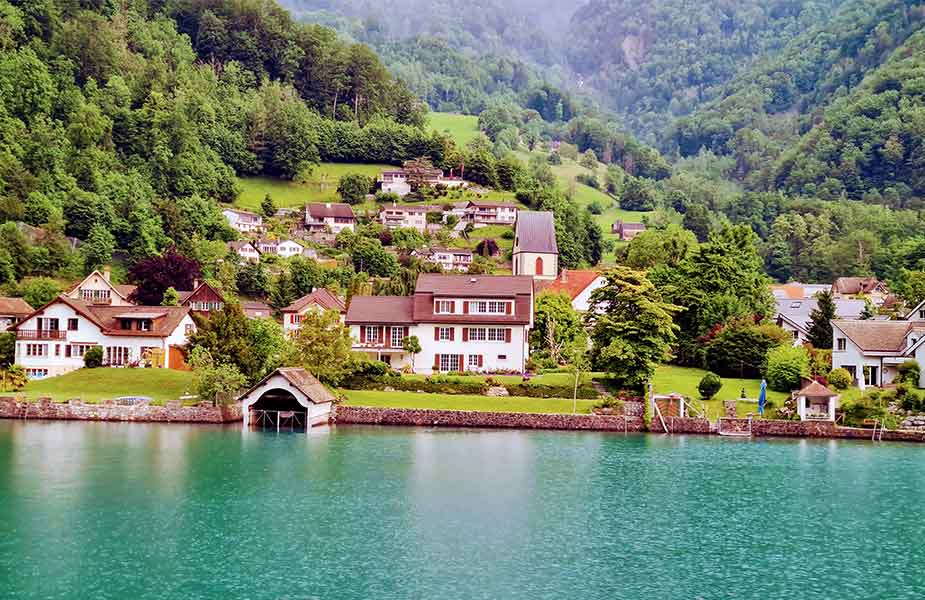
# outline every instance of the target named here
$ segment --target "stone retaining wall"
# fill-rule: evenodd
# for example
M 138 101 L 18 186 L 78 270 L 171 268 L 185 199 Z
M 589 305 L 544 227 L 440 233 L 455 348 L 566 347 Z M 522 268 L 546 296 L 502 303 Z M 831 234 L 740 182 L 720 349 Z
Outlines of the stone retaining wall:
M 666 417 L 664 421 L 670 433 L 711 434 L 711 425 L 710 421 L 704 418 L 680 417 Z M 656 433 L 665 433 L 661 422 L 656 416 L 651 423 L 651 430 Z
M 799 421 L 752 419 L 752 435 L 758 436 L 802 437 L 813 438 L 856 439 L 871 439 L 873 434 L 872 429 L 846 427 L 838 426 L 829 421 Z M 893 431 L 885 430 L 882 435 L 882 441 L 906 441 L 925 442 L 925 431 Z M 736 419 L 727 421 L 731 429 L 748 431 L 748 419 Z
M 500 428 L 578 430 L 588 430 L 640 432 L 645 431 L 644 420 L 640 417 L 588 415 L 520 413 L 413 409 L 376 408 L 337 405 L 335 419 L 336 423 L 392 425 Z
M 35 402 L 18 401 L 11 397 L 1 397 L 0 402 L 0 418 L 48 419 L 63 420 L 149 422 L 220 423 L 242 421 L 241 406 L 237 404 L 219 407 L 211 406 L 183 406 L 177 401 L 167 403 L 163 406 L 140 404 L 132 406 L 121 406 L 108 401 L 101 404 L 86 404 L 79 400 L 71 400 L 66 403 L 55 403 L 47 398 L 41 398 Z

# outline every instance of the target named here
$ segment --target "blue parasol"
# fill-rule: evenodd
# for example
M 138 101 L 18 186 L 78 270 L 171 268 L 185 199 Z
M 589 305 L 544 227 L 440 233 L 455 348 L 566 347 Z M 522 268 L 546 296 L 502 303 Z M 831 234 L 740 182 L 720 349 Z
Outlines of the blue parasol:
M 763 378 L 760 385 L 760 389 L 758 401 L 758 411 L 760 415 L 763 415 L 764 409 L 766 402 L 766 393 L 767 383 Z

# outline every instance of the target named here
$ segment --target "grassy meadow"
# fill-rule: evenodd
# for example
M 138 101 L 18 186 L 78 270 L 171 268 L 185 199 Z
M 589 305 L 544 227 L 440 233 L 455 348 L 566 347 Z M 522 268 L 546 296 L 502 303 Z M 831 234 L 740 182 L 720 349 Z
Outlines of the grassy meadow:
M 98 403 L 108 399 L 125 396 L 149 396 L 156 403 L 177 400 L 182 396 L 190 394 L 193 387 L 193 377 L 191 372 L 165 369 L 97 368 L 99 369 L 82 369 L 58 376 L 30 382 L 16 394 L 34 400 L 40 397 L 49 397 L 56 402 L 65 402 L 70 399 L 78 398 L 88 403 Z
M 430 112 L 427 116 L 427 125 L 439 132 L 449 134 L 456 142 L 457 146 L 462 147 L 479 134 L 478 121 L 478 117 L 476 116 L 452 113 Z

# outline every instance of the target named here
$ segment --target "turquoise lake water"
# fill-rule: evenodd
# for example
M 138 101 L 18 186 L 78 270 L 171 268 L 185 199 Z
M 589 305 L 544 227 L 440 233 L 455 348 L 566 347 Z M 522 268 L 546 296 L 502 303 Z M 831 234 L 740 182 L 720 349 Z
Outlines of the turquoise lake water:
M 305 434 L 241 433 L 238 429 L 202 426 L 0 421 L 0 598 L 175 599 L 612 599 L 925 598 L 925 446 L 838 441 L 743 440 L 697 437 L 584 433 L 343 427 Z

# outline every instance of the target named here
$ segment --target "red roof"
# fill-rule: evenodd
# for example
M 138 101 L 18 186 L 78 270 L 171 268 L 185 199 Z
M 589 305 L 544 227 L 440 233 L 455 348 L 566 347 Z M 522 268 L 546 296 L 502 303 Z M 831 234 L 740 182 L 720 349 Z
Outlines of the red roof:
M 573 300 L 592 284 L 597 278 L 601 276 L 600 272 L 593 270 L 564 270 L 557 279 L 551 282 L 544 284 L 537 282 L 538 291 L 546 291 L 554 293 L 566 293 Z
M 346 324 L 411 324 L 415 323 L 413 314 L 414 298 L 410 296 L 353 296 L 345 320 Z
M 354 219 L 354 214 L 350 206 L 344 203 L 313 203 L 307 205 L 306 210 L 310 216 L 317 219 L 321 219 L 330 217 Z
M 165 337 L 172 334 L 191 310 L 187 307 L 141 306 L 108 306 L 90 305 L 80 300 L 73 299 L 62 294 L 42 307 L 33 312 L 26 320 L 37 314 L 42 314 L 47 307 L 57 303 L 64 303 L 99 327 L 105 335 L 140 337 Z M 122 319 L 150 319 L 152 329 L 147 331 L 121 329 L 120 324 Z M 12 329 L 20 329 L 25 321 L 23 321 Z
M 430 293 L 436 296 L 453 296 L 474 298 L 483 297 L 511 297 L 521 294 L 532 294 L 533 278 L 528 276 L 457 275 L 433 274 L 421 273 L 418 278 L 415 289 L 416 293 Z
M 288 306 L 283 308 L 281 312 L 285 313 L 300 312 L 308 306 L 313 304 L 321 307 L 326 310 L 334 310 L 343 313 L 346 307 L 344 302 L 337 296 L 327 289 L 321 288 L 314 291 L 297 300 Z

